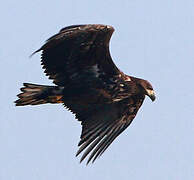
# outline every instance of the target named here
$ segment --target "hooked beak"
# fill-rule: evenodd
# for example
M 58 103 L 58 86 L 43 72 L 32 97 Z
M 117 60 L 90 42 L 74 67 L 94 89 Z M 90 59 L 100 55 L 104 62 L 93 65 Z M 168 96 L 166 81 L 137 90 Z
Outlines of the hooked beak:
M 146 91 L 148 96 L 149 96 L 152 101 L 154 101 L 156 98 L 154 91 L 154 90 L 147 89 Z

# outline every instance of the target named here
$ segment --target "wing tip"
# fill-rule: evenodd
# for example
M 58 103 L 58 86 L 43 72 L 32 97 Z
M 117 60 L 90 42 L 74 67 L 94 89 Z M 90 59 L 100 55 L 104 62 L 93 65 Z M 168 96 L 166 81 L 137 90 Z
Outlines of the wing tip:
M 30 59 L 33 55 L 42 50 L 42 48 L 41 48 L 37 50 L 30 55 L 29 57 Z

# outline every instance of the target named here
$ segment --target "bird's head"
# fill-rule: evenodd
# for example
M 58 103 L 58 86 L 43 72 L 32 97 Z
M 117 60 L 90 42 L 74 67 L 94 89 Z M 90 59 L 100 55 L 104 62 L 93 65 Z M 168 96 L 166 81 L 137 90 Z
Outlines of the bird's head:
M 150 97 L 150 98 L 153 102 L 156 98 L 152 85 L 146 80 L 141 79 L 141 80 L 138 81 L 138 84 L 142 92 L 149 97 Z

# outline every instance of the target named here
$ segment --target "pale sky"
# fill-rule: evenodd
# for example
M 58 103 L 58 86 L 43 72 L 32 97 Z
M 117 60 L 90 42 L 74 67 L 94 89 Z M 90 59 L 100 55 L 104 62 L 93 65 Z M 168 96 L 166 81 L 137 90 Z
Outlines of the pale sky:
M 1 69 L 0 108 L 0 180 L 70 180 L 87 179 L 97 180 L 101 179 L 112 180 L 124 179 L 139 180 L 193 180 L 194 176 L 194 74 L 194 0 L 126 0 L 120 1 L 100 0 L 96 1 L 86 0 L 63 1 L 59 0 L 53 1 L 40 0 L 28 1 L 22 0 L 18 1 L 8 0 L 1 2 L 0 13 L 1 22 L 0 35 L 0 65 Z M 79 163 L 80 157 L 75 157 L 78 142 L 81 131 L 81 126 L 74 116 L 60 105 L 49 105 L 17 107 L 13 103 L 23 82 L 28 82 L 40 84 L 53 84 L 44 74 L 40 64 L 40 53 L 29 58 L 30 54 L 43 45 L 44 41 L 64 27 L 74 24 L 96 23 L 112 25 L 115 29 L 110 45 L 112 58 L 118 67 L 127 74 L 146 79 L 151 82 L 156 92 L 157 98 L 153 104 L 147 97 L 131 126 L 117 138 L 100 159 L 88 166 Z

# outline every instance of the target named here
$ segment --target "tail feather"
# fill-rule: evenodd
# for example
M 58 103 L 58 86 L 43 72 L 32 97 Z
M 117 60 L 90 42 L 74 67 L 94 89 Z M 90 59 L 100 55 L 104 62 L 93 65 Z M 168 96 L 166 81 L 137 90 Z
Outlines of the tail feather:
M 17 95 L 19 99 L 15 101 L 16 105 L 17 106 L 34 105 L 36 105 L 48 103 L 62 103 L 62 95 L 63 89 L 62 87 L 52 86 L 36 85 L 38 84 L 23 83 L 24 87 L 21 88 L 22 93 L 21 93 Z

